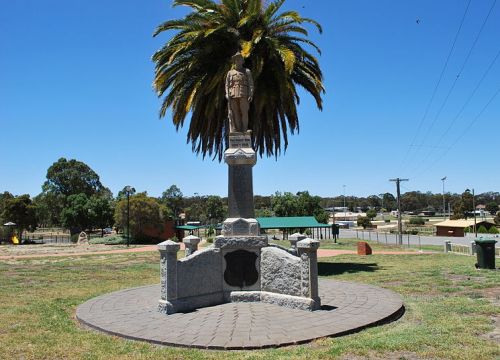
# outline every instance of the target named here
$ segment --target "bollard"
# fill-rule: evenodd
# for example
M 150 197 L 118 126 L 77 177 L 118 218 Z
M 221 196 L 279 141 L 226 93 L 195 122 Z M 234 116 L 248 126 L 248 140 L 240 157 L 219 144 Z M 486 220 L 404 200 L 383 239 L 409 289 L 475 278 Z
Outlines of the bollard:
M 445 241 L 444 244 L 444 252 L 447 253 L 451 251 L 451 241 Z

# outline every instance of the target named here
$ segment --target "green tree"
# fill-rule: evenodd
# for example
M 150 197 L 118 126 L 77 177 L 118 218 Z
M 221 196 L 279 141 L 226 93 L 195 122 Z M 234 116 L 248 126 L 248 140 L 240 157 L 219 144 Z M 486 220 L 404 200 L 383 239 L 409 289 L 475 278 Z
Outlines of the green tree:
M 374 209 L 370 209 L 366 212 L 366 216 L 371 220 L 373 220 L 377 215 L 377 211 Z
M 70 230 L 71 235 L 75 234 L 87 229 L 91 227 L 92 221 L 92 215 L 90 210 L 88 206 L 89 199 L 86 194 L 82 193 L 67 196 L 66 205 L 61 213 L 61 221 L 62 225 Z
M 127 198 L 127 190 L 129 190 L 129 195 L 133 195 L 136 194 L 136 189 L 133 187 L 126 186 L 121 190 L 119 191 L 117 195 L 116 200 L 119 201 L 123 200 Z
M 51 165 L 47 171 L 47 179 L 42 187 L 45 192 L 68 196 L 82 193 L 89 197 L 104 190 L 104 188 L 100 181 L 99 177 L 89 166 L 82 162 L 73 159 L 67 160 L 61 157 L 58 161 Z
M 496 202 L 492 201 L 487 204 L 485 208 L 491 215 L 495 215 L 499 210 L 499 206 Z
M 61 226 L 61 213 L 65 205 L 66 198 L 63 194 L 45 193 L 43 192 L 33 198 L 33 204 L 36 209 L 37 218 L 40 226 L 44 227 L 57 226 Z
M 171 211 L 176 219 L 179 213 L 182 208 L 183 204 L 183 194 L 179 188 L 175 185 L 171 185 L 167 190 L 162 193 L 161 200 Z
M 425 225 L 425 219 L 421 217 L 412 217 L 411 219 L 410 217 L 409 223 L 412 225 Z
M 4 191 L 6 192 L 0 193 L 0 223 L 1 221 L 0 227 L 1 225 L 10 220 L 5 219 L 4 215 L 3 214 L 5 207 L 5 203 L 6 205 L 7 201 L 15 197 L 10 192 Z
M 456 200 L 454 204 L 454 213 L 452 217 L 452 219 L 459 219 L 463 218 L 467 219 L 468 215 L 468 213 L 474 210 L 473 207 L 473 196 L 471 192 L 467 189 L 461 196 L 460 199 Z
M 145 193 L 139 193 L 130 197 L 130 233 L 133 238 L 137 240 L 147 239 L 148 237 L 144 232 L 149 229 L 162 230 L 164 223 L 164 217 L 159 202 L 154 198 L 150 197 Z M 126 229 L 127 225 L 127 200 L 124 199 L 119 201 L 116 205 L 114 215 L 115 225 L 122 229 Z
M 311 196 L 308 191 L 303 191 L 293 195 L 292 193 L 286 192 L 282 194 L 280 192 L 276 192 L 271 198 L 272 209 L 276 216 L 314 216 L 318 222 L 324 223 L 328 223 L 328 213 L 321 207 L 321 198 L 318 196 Z
M 3 205 L 2 217 L 5 221 L 14 222 L 18 231 L 19 240 L 21 241 L 23 233 L 26 229 L 33 231 L 35 230 L 37 225 L 35 208 L 28 194 L 12 197 L 8 196 Z
M 389 211 L 397 209 L 397 201 L 393 195 L 389 193 L 385 193 L 384 195 L 383 193 L 383 207 Z
M 365 229 L 372 226 L 372 224 L 369 218 L 367 217 L 360 216 L 357 220 L 357 225 L 363 227 L 363 229 Z
M 205 211 L 207 215 L 207 218 L 210 223 L 223 221 L 226 213 L 223 200 L 218 196 L 212 195 L 207 197 L 205 207 Z
M 108 227 L 113 225 L 114 221 L 114 209 L 112 201 L 108 198 L 100 196 L 94 195 L 88 200 L 86 207 L 90 217 L 90 223 L 92 227 L 97 227 L 101 229 L 101 237 L 105 236 L 104 235 L 104 228 Z
M 308 33 L 303 24 L 314 24 L 321 33 L 321 26 L 312 19 L 304 18 L 296 11 L 279 12 L 284 0 L 278 0 L 268 3 L 261 0 L 223 0 L 219 2 L 212 0 L 174 0 L 174 6 L 186 5 L 192 9 L 184 18 L 166 21 L 155 30 L 154 36 L 166 31 L 176 31 L 175 35 L 152 57 L 156 65 L 154 87 L 159 97 L 164 97 L 159 116 L 165 116 L 168 108 L 172 108 L 172 120 L 177 129 L 183 126 L 187 115 L 192 114 L 187 137 L 196 153 L 213 155 L 221 160 L 229 129 L 227 117 L 227 102 L 225 98 L 225 76 L 231 68 L 231 58 L 239 49 L 245 59 L 245 66 L 252 71 L 255 90 L 249 113 L 249 127 L 253 132 L 254 148 L 262 155 L 278 155 L 288 144 L 287 134 L 300 130 L 296 106 L 299 101 L 297 85 L 312 95 L 318 108 L 322 109 L 321 95 L 324 91 L 319 63 L 303 46 L 308 46 L 319 51 L 318 47 L 307 38 Z

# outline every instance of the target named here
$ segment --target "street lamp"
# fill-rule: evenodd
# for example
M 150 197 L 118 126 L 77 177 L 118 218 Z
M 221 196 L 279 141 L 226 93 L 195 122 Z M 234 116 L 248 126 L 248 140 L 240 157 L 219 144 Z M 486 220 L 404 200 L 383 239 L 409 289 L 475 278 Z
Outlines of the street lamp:
M 135 193 L 135 189 L 134 188 L 130 186 L 126 186 L 124 189 L 127 197 L 127 247 L 129 247 L 130 241 L 130 228 L 129 230 L 130 224 L 130 204 L 129 199 L 131 194 Z
M 443 208 L 444 220 L 446 220 L 446 212 L 445 195 L 445 181 L 447 178 L 447 176 L 446 176 L 441 179 L 441 180 L 443 183 L 442 198 L 443 196 Z
M 342 185 L 343 187 L 343 199 L 344 215 L 344 221 L 346 221 L 346 202 L 345 193 L 346 185 Z

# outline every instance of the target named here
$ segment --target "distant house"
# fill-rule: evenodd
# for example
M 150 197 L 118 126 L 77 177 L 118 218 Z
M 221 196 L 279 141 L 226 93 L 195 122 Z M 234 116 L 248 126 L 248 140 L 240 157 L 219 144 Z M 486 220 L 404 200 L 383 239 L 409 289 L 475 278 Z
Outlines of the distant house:
M 335 222 L 342 221 L 357 221 L 358 217 L 362 217 L 366 216 L 366 213 L 355 213 L 347 211 L 348 212 L 339 212 L 334 214 L 334 220 Z
M 465 228 L 470 228 L 471 232 L 474 232 L 474 219 L 469 219 L 465 220 L 446 220 L 442 222 L 435 224 L 436 228 L 436 235 L 438 236 L 461 237 L 465 237 Z M 477 221 L 476 227 L 484 226 L 488 231 L 492 226 L 496 226 L 492 223 L 487 221 Z

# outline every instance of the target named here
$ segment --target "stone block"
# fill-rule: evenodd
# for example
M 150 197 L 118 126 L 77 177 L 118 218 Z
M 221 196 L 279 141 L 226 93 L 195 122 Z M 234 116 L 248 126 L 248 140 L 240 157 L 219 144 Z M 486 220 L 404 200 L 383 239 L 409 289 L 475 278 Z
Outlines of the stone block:
M 370 255 L 372 254 L 372 250 L 370 246 L 367 242 L 358 242 L 357 245 L 357 254 L 360 255 Z
M 246 133 L 230 133 L 229 136 L 229 148 L 243 148 L 252 149 L 252 146 L 251 135 Z
M 163 242 L 158 244 L 158 249 L 161 253 L 162 251 L 166 252 L 174 252 L 176 253 L 180 248 L 180 244 L 177 243 L 171 240 L 167 240 Z
M 231 166 L 238 165 L 248 165 L 252 166 L 256 164 L 257 157 L 255 151 L 251 148 L 228 148 L 224 154 L 224 159 L 227 164 Z
M 297 242 L 297 249 L 301 252 L 316 252 L 317 250 L 320 246 L 320 241 L 309 238 L 304 239 Z
M 261 291 L 232 291 L 230 294 L 230 301 L 233 302 L 260 302 L 261 295 Z
M 307 238 L 307 236 L 303 234 L 298 233 L 294 233 L 288 237 L 288 239 L 290 243 L 292 248 L 296 249 L 297 247 L 297 242 Z
M 227 218 L 223 223 L 222 235 L 227 236 L 260 236 L 260 228 L 258 223 L 256 219 L 250 218 Z
M 200 238 L 193 235 L 190 235 L 182 239 L 185 246 L 185 253 L 186 257 L 192 254 L 198 250 L 198 245 L 201 239 Z
M 281 249 L 273 247 L 267 247 L 262 249 L 261 254 L 261 287 L 262 291 L 292 295 L 297 296 L 301 296 L 301 262 L 300 258 L 296 257 Z
M 202 295 L 218 292 L 222 292 L 222 260 L 221 253 L 212 248 L 208 248 L 197 252 L 187 257 L 177 261 L 177 299 Z
M 214 248 L 225 249 L 250 248 L 252 249 L 265 247 L 269 244 L 266 236 L 247 236 L 249 237 L 237 236 L 238 237 L 230 236 L 231 237 L 221 235 L 216 237 L 214 241 Z

